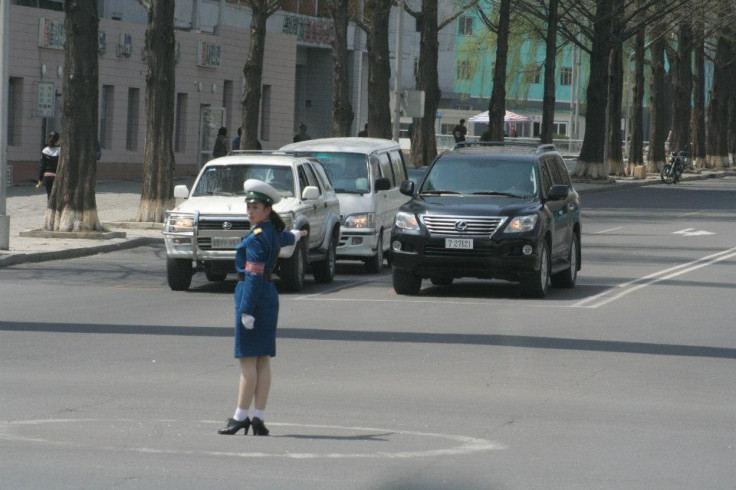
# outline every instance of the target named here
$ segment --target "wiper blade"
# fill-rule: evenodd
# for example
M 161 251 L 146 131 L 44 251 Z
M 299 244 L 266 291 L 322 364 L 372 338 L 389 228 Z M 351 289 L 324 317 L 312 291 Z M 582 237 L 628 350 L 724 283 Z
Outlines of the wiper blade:
M 493 191 L 480 191 L 478 192 L 474 192 L 471 194 L 476 195 L 494 195 L 510 197 L 525 197 L 525 196 L 518 194 L 505 192 Z
M 433 195 L 448 194 L 461 194 L 460 192 L 447 190 L 426 190 L 419 193 L 422 194 L 429 194 Z

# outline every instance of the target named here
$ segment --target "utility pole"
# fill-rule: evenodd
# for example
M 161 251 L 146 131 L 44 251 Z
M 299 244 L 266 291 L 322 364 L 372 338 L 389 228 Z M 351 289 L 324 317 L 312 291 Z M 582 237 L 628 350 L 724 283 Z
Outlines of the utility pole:
M 11 0 L 0 0 L 0 40 L 2 47 L 0 50 L 0 101 L 2 101 L 2 107 L 0 110 L 0 250 L 9 250 L 9 240 L 10 218 L 6 213 L 7 159 L 7 145 L 8 97 L 9 93 L 8 72 L 9 42 L 10 35 L 9 28 L 9 5 Z

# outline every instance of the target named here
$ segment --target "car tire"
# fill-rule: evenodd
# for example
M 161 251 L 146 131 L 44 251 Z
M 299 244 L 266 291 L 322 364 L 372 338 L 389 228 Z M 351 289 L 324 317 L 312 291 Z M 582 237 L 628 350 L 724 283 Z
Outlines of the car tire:
M 213 282 L 221 282 L 225 280 L 227 276 L 227 272 L 222 272 L 222 270 L 217 270 L 212 268 L 211 263 L 205 263 L 205 275 L 208 281 Z
M 378 237 L 377 246 L 377 250 L 376 255 L 365 261 L 365 268 L 367 272 L 372 273 L 380 273 L 382 269 L 383 265 L 384 258 L 383 245 L 383 233 L 384 232 L 380 231 Z
M 167 268 L 167 279 L 170 289 L 176 291 L 183 291 L 188 290 L 191 284 L 194 271 L 191 260 L 187 259 L 175 259 L 167 258 L 166 264 Z
M 280 264 L 279 269 L 279 277 L 281 290 L 291 292 L 299 292 L 303 287 L 305 278 L 306 254 L 304 243 L 300 241 L 296 245 L 292 256 L 288 259 L 283 259 Z
M 313 264 L 313 275 L 316 282 L 322 284 L 331 283 L 334 279 L 336 272 L 336 252 L 338 235 L 334 233 L 331 238 L 326 257 L 322 260 Z
M 573 235 L 570 246 L 570 254 L 569 258 L 570 268 L 563 271 L 552 276 L 552 286 L 559 288 L 574 288 L 576 282 L 578 266 L 580 262 L 580 248 L 578 239 L 576 234 L 574 232 Z
M 448 286 L 452 284 L 454 279 L 455 278 L 449 277 L 436 277 L 434 278 L 430 278 L 431 283 L 436 286 Z
M 393 277 L 393 286 L 396 293 L 402 295 L 415 295 L 420 291 L 422 279 L 414 274 L 413 273 L 398 269 L 393 269 L 392 275 Z
M 523 292 L 525 296 L 533 298 L 542 298 L 546 296 L 550 281 L 550 264 L 549 247 L 546 240 L 542 240 L 541 244 L 540 259 L 540 266 L 538 271 L 528 278 L 522 281 L 521 286 Z

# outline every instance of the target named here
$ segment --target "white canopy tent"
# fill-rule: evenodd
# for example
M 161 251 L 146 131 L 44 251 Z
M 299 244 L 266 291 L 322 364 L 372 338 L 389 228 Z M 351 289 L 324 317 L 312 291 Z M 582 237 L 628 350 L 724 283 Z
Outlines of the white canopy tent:
M 527 117 L 523 116 L 510 111 L 505 111 L 504 122 L 527 122 L 531 120 Z M 477 123 L 489 123 L 489 111 L 485 111 L 481 113 L 471 117 L 468 120 L 468 122 Z

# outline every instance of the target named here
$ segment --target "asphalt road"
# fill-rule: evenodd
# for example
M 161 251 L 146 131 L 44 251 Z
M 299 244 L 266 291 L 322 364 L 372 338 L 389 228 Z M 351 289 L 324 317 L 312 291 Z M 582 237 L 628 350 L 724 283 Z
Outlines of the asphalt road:
M 512 283 L 464 280 L 449 287 L 434 287 L 427 281 L 418 297 L 401 297 L 393 293 L 389 268 L 379 275 L 365 275 L 357 264 L 340 264 L 335 283 L 320 286 L 309 280 L 301 294 L 283 294 L 273 388 L 266 417 L 273 437 L 218 436 L 215 432 L 232 413 L 236 401 L 238 369 L 232 354 L 232 281 L 213 285 L 197 274 L 190 292 L 171 292 L 166 285 L 163 248 L 147 247 L 78 259 L 13 266 L 0 271 L 0 488 L 58 489 L 75 488 L 458 489 L 729 489 L 736 480 L 736 337 L 734 299 L 736 271 L 736 177 L 589 194 L 584 197 L 583 267 L 574 290 L 553 290 L 543 301 L 521 298 Z

